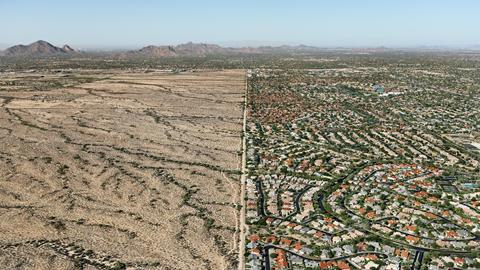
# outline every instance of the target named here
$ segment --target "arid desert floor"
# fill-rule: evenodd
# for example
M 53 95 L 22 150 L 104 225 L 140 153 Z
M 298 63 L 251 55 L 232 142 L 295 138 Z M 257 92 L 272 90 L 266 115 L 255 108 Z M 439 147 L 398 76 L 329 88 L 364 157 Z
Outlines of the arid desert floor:
M 121 269 L 125 267 L 133 269 L 232 269 L 236 266 L 237 254 L 241 154 L 242 105 L 245 88 L 245 72 L 240 70 L 220 71 L 190 71 L 177 73 L 165 71 L 74 70 L 69 72 L 64 71 L 5 73 L 0 75 L 0 262 L 2 269 Z

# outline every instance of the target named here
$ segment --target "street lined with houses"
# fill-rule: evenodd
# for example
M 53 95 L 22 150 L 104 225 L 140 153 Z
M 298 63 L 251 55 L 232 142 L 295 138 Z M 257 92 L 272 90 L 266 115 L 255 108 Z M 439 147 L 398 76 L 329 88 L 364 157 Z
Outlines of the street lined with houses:
M 245 212 L 248 229 L 246 236 L 246 269 L 438 269 L 447 267 L 470 268 L 480 267 L 480 182 L 478 166 L 480 159 L 478 153 L 465 146 L 465 141 L 460 141 L 459 129 L 472 131 L 480 127 L 478 115 L 472 117 L 471 111 L 479 111 L 468 99 L 463 107 L 441 107 L 429 110 L 411 98 L 424 95 L 431 90 L 402 87 L 399 94 L 390 94 L 395 83 L 391 82 L 382 86 L 358 83 L 358 74 L 352 69 L 336 70 L 248 70 L 248 96 L 246 142 Z M 368 76 L 380 76 L 398 71 L 380 70 L 360 70 Z M 436 102 L 432 95 L 431 102 Z

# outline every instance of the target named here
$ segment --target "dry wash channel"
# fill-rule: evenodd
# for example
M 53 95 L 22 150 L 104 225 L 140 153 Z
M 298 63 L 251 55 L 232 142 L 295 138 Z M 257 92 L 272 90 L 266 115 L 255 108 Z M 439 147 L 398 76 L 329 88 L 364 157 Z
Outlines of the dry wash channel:
M 77 70 L 72 73 L 3 73 L 0 77 L 0 265 L 9 269 L 121 269 L 127 267 L 142 269 L 234 269 L 237 258 L 239 183 L 241 159 L 242 105 L 244 93 L 244 71 L 203 71 L 178 73 L 160 72 L 147 73 L 135 72 Z

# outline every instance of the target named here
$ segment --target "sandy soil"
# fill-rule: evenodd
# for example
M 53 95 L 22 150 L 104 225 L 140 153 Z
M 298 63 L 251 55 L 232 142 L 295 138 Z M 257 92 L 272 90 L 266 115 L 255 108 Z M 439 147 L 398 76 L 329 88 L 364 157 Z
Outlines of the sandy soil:
M 237 262 L 238 213 L 241 155 L 242 105 L 244 91 L 244 71 L 201 71 L 176 74 L 158 71 L 150 73 L 111 71 L 84 71 L 82 80 L 71 80 L 66 83 L 62 74 L 41 73 L 27 74 L 1 74 L 0 82 L 17 82 L 0 84 L 0 264 L 8 269 L 168 269 L 233 269 Z

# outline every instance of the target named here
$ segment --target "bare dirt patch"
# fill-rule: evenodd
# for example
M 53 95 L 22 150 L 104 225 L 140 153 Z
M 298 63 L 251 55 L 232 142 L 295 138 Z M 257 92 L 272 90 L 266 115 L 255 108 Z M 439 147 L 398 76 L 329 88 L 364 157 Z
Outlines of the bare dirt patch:
M 0 75 L 0 90 L 0 263 L 10 269 L 41 269 L 48 265 L 61 269 L 131 268 L 152 269 L 232 269 L 236 263 L 236 221 L 238 217 L 239 177 L 242 123 L 242 105 L 244 90 L 244 71 L 203 71 L 174 74 L 161 71 L 150 73 L 111 71 L 84 71 L 81 80 L 67 80 L 57 74 L 29 74 L 29 80 L 15 79 L 26 74 L 4 74 Z

